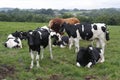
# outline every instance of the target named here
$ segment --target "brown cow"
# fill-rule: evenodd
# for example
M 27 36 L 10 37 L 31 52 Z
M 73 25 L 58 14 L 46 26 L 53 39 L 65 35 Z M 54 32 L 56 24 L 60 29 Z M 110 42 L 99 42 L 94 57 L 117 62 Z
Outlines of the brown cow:
M 61 25 L 65 22 L 71 24 L 73 24 L 80 23 L 80 22 L 77 18 L 73 17 L 74 18 L 68 18 L 64 19 L 60 18 L 55 18 L 49 21 L 48 27 L 50 28 L 54 31 L 58 33 L 59 33 L 60 25 Z

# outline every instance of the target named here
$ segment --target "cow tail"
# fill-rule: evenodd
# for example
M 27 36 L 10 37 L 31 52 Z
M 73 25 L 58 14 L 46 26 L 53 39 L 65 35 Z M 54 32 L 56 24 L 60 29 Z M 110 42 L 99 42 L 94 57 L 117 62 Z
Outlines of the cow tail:
M 109 29 L 108 31 L 107 27 L 103 27 L 105 26 L 101 27 L 102 31 L 105 33 L 105 37 L 107 41 L 110 40 L 109 35 Z
M 106 39 L 107 41 L 110 40 L 109 35 L 109 30 L 107 29 L 105 33 L 106 33 Z

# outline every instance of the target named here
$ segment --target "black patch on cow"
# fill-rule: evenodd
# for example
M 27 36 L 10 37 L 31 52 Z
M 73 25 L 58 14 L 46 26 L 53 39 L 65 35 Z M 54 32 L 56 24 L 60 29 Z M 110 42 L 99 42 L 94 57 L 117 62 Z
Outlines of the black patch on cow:
M 91 31 L 92 27 L 91 24 L 82 24 L 78 24 L 78 27 L 80 35 L 83 40 L 90 40 L 88 39 L 92 38 L 93 34 L 92 29 Z M 84 31 L 82 31 L 82 25 L 84 26 Z
M 106 32 L 106 29 L 103 25 L 101 28 L 103 32 Z
M 94 30 L 97 30 L 97 25 L 93 25 Z
M 68 23 L 63 23 L 61 26 L 60 30 L 58 31 L 61 33 L 62 33 L 64 29 L 65 29 L 65 30 L 67 33 L 69 37 L 73 36 L 71 37 L 76 38 L 77 36 L 76 32 L 77 28 L 75 25 L 67 24 Z
M 61 38 L 63 42 L 64 43 L 68 44 L 69 42 L 69 37 L 68 36 L 64 36 Z
M 17 43 L 19 43 L 18 39 L 16 38 L 14 41 Z

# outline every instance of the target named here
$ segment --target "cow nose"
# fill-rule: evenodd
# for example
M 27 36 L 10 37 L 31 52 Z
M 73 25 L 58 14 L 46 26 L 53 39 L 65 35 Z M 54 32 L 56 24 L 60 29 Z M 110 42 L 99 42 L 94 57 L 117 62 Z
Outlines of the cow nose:
M 4 46 L 7 47 L 7 43 L 5 43 Z

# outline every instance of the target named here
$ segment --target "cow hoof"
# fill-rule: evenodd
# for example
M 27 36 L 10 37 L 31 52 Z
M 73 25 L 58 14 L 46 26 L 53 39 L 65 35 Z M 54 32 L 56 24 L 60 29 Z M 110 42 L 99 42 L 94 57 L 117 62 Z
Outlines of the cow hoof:
M 60 44 L 60 48 L 65 48 L 65 46 L 61 45 Z
M 37 65 L 37 68 L 40 68 L 40 65 Z
M 100 63 L 102 63 L 106 60 L 101 60 Z
M 30 66 L 30 69 L 34 68 L 32 67 L 34 66 Z

